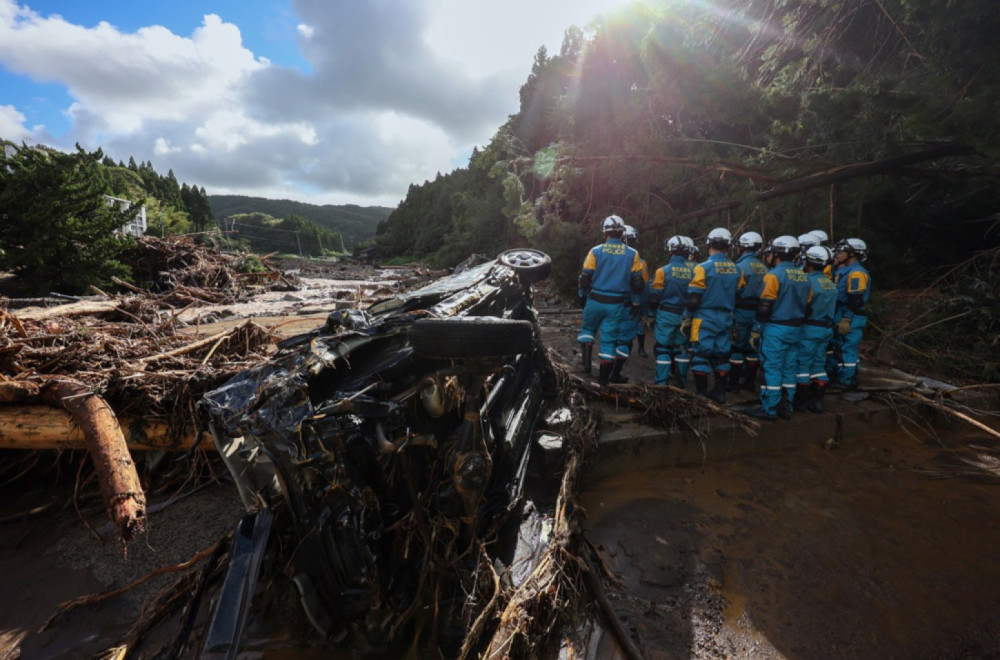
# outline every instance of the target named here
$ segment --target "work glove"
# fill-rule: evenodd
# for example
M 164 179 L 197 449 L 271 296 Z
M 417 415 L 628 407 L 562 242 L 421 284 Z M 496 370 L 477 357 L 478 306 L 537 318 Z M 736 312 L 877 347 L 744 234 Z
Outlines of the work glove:
M 757 331 L 751 331 L 749 338 L 749 345 L 755 352 L 759 352 L 760 346 L 761 336 L 761 332 Z
M 686 317 L 682 319 L 680 326 L 680 331 L 685 337 L 690 338 L 691 330 L 691 318 Z
M 837 323 L 836 328 L 837 333 L 842 336 L 846 335 L 850 332 L 851 328 L 851 321 L 848 317 L 844 317 Z
M 585 307 L 587 300 L 587 296 L 585 295 L 581 295 L 579 296 L 578 297 L 578 303 L 581 310 Z

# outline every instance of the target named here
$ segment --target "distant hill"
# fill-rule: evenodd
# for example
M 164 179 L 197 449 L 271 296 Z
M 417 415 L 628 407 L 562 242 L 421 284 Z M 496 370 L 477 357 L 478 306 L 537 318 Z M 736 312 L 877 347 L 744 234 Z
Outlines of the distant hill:
M 394 209 L 389 207 L 346 205 L 317 205 L 288 200 L 273 200 L 264 198 L 234 195 L 209 195 L 208 198 L 215 220 L 219 223 L 228 216 L 243 213 L 262 213 L 278 218 L 286 218 L 291 215 L 296 215 L 338 232 L 342 235 L 346 250 L 352 250 L 355 244 L 365 242 L 373 237 L 378 223 L 386 218 Z

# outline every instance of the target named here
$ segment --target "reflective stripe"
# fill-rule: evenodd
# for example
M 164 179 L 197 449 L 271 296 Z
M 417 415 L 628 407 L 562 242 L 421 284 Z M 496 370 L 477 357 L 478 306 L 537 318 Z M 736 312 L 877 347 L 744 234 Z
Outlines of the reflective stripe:
M 746 362 L 751 363 L 759 363 L 759 358 L 750 357 L 746 357 Z
M 675 358 L 675 361 L 681 363 L 689 363 L 690 361 L 690 359 L 684 358 Z
M 593 343 L 595 338 L 594 335 L 588 334 L 580 334 L 578 337 L 578 342 L 583 343 Z
M 784 384 L 783 382 L 782 387 L 789 389 L 796 389 L 796 385 L 795 383 L 789 384 Z
M 798 378 L 805 379 L 809 377 L 809 374 L 807 373 L 800 373 L 796 374 L 797 379 Z
M 629 357 L 629 353 L 625 352 L 620 349 L 616 349 L 616 355 L 620 357 L 626 358 Z
M 744 362 L 744 360 L 736 360 L 730 359 L 730 363 L 733 365 L 742 365 Z
M 814 373 L 816 374 L 811 374 L 810 377 L 812 379 L 822 378 L 826 378 L 828 374 L 824 371 L 825 372 Z
M 856 361 L 855 363 L 843 363 L 843 366 L 846 367 L 856 367 L 857 365 Z
M 656 365 L 669 365 L 671 364 L 671 360 L 659 360 L 660 359 L 656 360 Z
M 599 353 L 598 356 L 599 358 L 610 362 L 614 359 L 614 355 L 612 354 Z
M 771 391 L 779 391 L 781 390 L 781 386 L 764 386 L 763 389 Z

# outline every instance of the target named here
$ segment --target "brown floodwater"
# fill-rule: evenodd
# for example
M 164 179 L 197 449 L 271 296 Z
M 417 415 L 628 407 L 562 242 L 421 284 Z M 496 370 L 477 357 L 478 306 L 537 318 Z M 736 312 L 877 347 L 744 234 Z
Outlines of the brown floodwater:
M 900 432 L 846 440 L 834 451 L 815 445 L 774 454 L 748 456 L 695 468 L 631 472 L 588 485 L 581 498 L 588 515 L 587 534 L 618 581 L 611 595 L 617 614 L 649 658 L 951 658 L 996 657 L 1000 652 L 1000 525 L 1000 447 L 994 438 L 968 437 L 922 442 Z M 603 640 L 598 657 L 614 657 L 609 640 Z

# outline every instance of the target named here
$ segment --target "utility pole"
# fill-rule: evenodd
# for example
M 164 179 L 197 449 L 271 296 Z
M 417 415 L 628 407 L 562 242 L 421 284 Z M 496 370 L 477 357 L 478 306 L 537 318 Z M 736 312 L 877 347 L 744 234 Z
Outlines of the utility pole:
M 299 256 L 301 257 L 303 256 L 302 252 L 301 243 L 298 231 L 295 231 L 298 248 Z

